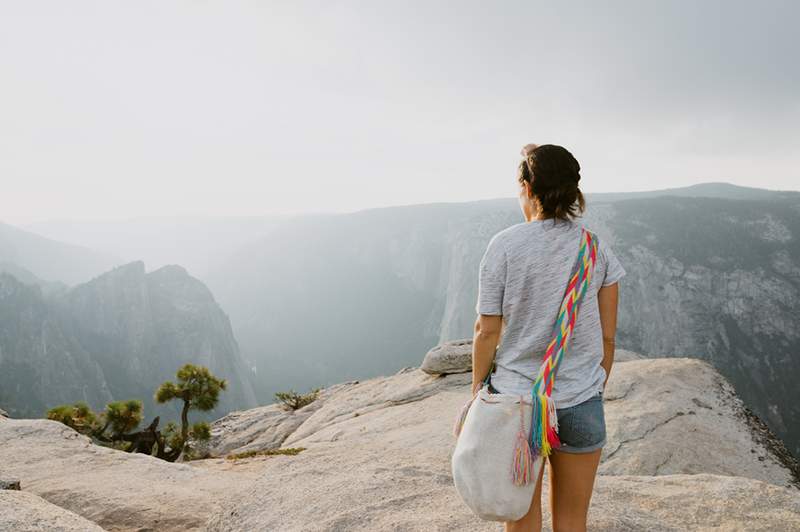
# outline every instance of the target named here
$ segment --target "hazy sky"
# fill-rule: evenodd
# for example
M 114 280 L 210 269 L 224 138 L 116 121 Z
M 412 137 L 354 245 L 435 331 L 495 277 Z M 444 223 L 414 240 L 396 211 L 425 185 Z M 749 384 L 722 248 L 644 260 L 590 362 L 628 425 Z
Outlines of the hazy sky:
M 349 211 L 367 207 L 439 201 L 460 201 L 516 195 L 515 170 L 521 146 L 528 142 L 561 144 L 571 150 L 582 164 L 582 187 L 586 192 L 644 190 L 715 181 L 778 189 L 800 189 L 800 41 L 796 36 L 800 2 L 668 1 L 591 2 L 411 1 L 96 2 L 0 0 L 0 220 L 18 223 L 54 218 L 97 219 L 158 215 L 248 215 L 311 211 Z

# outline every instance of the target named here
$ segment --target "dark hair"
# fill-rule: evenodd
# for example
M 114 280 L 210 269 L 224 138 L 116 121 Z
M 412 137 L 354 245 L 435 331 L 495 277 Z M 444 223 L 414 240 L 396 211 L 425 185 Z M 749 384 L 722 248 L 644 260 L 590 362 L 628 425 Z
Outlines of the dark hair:
M 518 180 L 521 184 L 526 181 L 531 186 L 532 194 L 538 203 L 544 218 L 552 218 L 556 220 L 570 220 L 581 215 L 585 209 L 585 200 L 578 186 L 580 178 L 580 164 L 568 150 L 560 146 L 551 144 L 545 144 L 539 146 L 532 151 L 520 162 L 518 170 Z

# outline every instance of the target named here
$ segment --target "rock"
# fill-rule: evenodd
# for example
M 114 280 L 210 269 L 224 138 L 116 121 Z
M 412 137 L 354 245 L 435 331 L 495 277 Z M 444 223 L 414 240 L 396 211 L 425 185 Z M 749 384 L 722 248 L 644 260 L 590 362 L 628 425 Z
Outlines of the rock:
M 73 513 L 48 502 L 33 493 L 14 491 L 0 491 L 0 531 L 37 532 L 103 532 L 103 529 L 90 521 Z
M 307 448 L 296 456 L 276 456 L 261 460 L 262 475 L 231 508 L 210 518 L 208 531 L 238 531 L 260 529 L 290 531 L 354 530 L 488 530 L 487 524 L 475 518 L 454 491 L 449 461 L 455 441 L 450 431 L 460 408 L 468 400 L 470 376 L 462 374 L 435 377 L 420 371 L 368 380 L 331 394 L 322 405 L 285 439 L 282 446 Z M 632 358 L 613 367 L 605 398 L 609 439 L 603 453 L 589 520 L 589 530 L 662 530 L 743 529 L 756 521 L 764 530 L 800 527 L 800 491 L 794 486 L 792 474 L 737 414 L 738 403 L 730 393 L 730 386 L 708 363 L 688 358 L 650 359 Z M 545 478 L 543 498 L 544 515 L 548 515 L 549 480 Z M 408 400 L 396 402 L 386 400 L 390 391 Z M 690 397 L 695 397 L 712 409 L 696 408 Z
M 425 355 L 421 369 L 427 373 L 432 374 L 445 374 L 454 373 L 471 372 L 472 368 L 472 339 L 457 340 L 445 342 L 433 348 Z
M 20 481 L 17 479 L 4 479 L 0 478 L 0 491 L 5 490 L 17 490 L 17 491 L 21 489 Z
M 234 412 L 212 423 L 212 438 L 209 447 L 213 456 L 223 456 L 228 454 L 269 449 L 292 445 L 297 440 L 342 420 L 358 416 L 393 405 L 414 402 L 444 390 L 461 387 L 470 382 L 470 375 L 453 375 L 445 379 L 425 373 L 417 368 L 388 377 L 378 377 L 362 381 L 350 381 L 321 390 L 318 399 L 306 406 L 293 412 L 284 410 L 276 404 L 240 412 Z
M 211 456 L 225 456 L 229 454 L 280 448 L 284 440 L 313 414 L 323 406 L 330 396 L 340 390 L 355 385 L 358 381 L 336 385 L 320 391 L 316 400 L 301 408 L 293 411 L 278 403 L 243 411 L 233 412 L 211 423 L 211 437 L 207 447 Z
M 0 409 L 0 417 L 3 417 L 7 418 L 8 416 L 7 412 L 6 412 L 2 409 Z
M 707 362 L 691 358 L 653 358 L 614 363 L 604 397 L 604 406 L 608 440 L 602 456 L 599 472 L 605 475 L 654 475 L 688 473 L 707 473 L 754 478 L 782 486 L 794 484 L 800 487 L 800 468 L 780 452 L 770 448 L 773 444 L 762 432 L 754 430 L 744 415 L 744 406 L 729 383 Z M 751 447 L 761 459 L 754 458 Z
M 633 360 L 639 360 L 648 358 L 641 354 L 628 350 L 616 348 L 614 356 L 614 362 L 623 362 Z M 613 365 L 612 370 L 613 372 Z
M 0 420 L 0 460 L 4 473 L 23 479 L 27 489 L 110 530 L 197 530 L 243 532 L 252 530 L 309 531 L 354 530 L 447 530 L 484 531 L 493 527 L 474 516 L 455 492 L 449 464 L 455 442 L 451 428 L 469 395 L 470 374 L 432 375 L 417 368 L 393 375 L 343 383 L 321 390 L 318 400 L 294 412 L 272 405 L 229 415 L 213 424 L 214 447 L 221 454 L 266 448 L 304 447 L 298 455 L 257 456 L 241 460 L 211 459 L 174 464 L 99 447 L 61 424 L 44 420 Z M 589 530 L 746 530 L 754 526 L 767 531 L 800 528 L 800 497 L 794 465 L 777 454 L 775 444 L 748 415 L 730 384 L 706 362 L 688 358 L 634 358 L 614 364 L 604 398 L 608 436 L 601 460 L 589 515 Z M 546 524 L 549 519 L 549 478 L 544 478 L 542 498 Z
M 212 514 L 228 505 L 254 478 L 253 472 L 240 468 L 229 471 L 223 476 L 205 469 L 182 463 L 171 463 L 141 454 L 131 454 L 92 444 L 90 439 L 53 420 L 6 419 L 0 422 L 0 462 L 4 475 L 22 479 L 26 491 L 40 496 L 47 501 L 88 519 L 109 530 L 145 530 L 174 531 L 199 530 Z
M 420 369 L 427 373 L 436 375 L 468 372 L 472 372 L 472 339 L 457 340 L 445 342 L 434 347 L 426 354 Z M 648 358 L 638 353 L 622 349 L 616 349 L 614 362 L 622 362 L 632 360 L 638 360 Z M 409 368 L 405 368 L 397 374 L 405 372 Z

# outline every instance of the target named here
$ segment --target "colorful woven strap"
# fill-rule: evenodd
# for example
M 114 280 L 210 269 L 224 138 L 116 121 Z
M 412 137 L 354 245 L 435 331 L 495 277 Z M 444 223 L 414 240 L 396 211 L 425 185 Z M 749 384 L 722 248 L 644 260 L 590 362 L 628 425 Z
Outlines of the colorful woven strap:
M 532 421 L 529 441 L 533 455 L 549 456 L 551 448 L 560 446 L 557 434 L 557 423 L 554 404 L 551 398 L 553 384 L 560 364 L 567 350 L 576 321 L 581 301 L 589 286 L 596 262 L 598 245 L 597 237 L 582 227 L 581 245 L 575 270 L 569 281 L 555 325 L 554 337 L 548 346 L 539 373 L 532 386 Z

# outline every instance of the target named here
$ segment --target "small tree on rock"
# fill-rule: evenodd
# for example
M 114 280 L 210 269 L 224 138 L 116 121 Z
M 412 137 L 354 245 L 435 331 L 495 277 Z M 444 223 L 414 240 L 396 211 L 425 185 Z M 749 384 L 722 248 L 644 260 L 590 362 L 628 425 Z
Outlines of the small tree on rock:
M 285 408 L 293 411 L 303 407 L 311 403 L 317 399 L 320 391 L 320 388 L 316 388 L 306 394 L 300 394 L 291 390 L 287 392 L 276 392 L 275 395 L 276 399 L 282 402 L 285 406 Z
M 71 405 L 67 404 L 58 406 L 50 409 L 46 415 L 47 419 L 58 421 L 64 424 L 78 432 L 85 435 L 91 435 L 101 429 L 99 418 L 86 402 L 77 402 Z
M 177 382 L 167 381 L 160 386 L 155 395 L 156 402 L 162 404 L 175 399 L 182 401 L 180 435 L 174 433 L 167 438 L 169 445 L 176 452 L 175 459 L 185 449 L 190 437 L 201 440 L 206 439 L 211 435 L 207 423 L 198 423 L 190 428 L 188 418 L 189 410 L 210 411 L 218 404 L 220 392 L 226 389 L 228 382 L 213 375 L 208 368 L 191 364 L 186 364 L 179 369 L 176 375 Z

